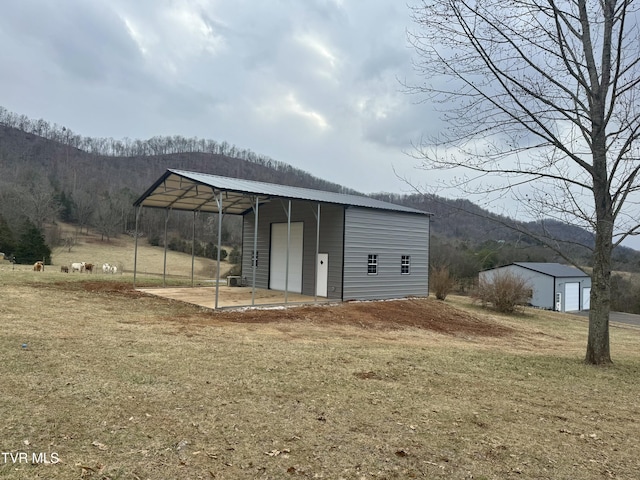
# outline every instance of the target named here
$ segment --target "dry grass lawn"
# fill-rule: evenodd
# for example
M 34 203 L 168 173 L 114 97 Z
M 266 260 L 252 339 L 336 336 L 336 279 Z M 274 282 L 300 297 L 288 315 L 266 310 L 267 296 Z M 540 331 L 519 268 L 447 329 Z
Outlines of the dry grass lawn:
M 84 261 L 95 265 L 95 273 L 102 275 L 102 264 L 107 263 L 117 266 L 119 274 L 132 275 L 134 266 L 135 238 L 124 235 L 107 240 L 102 239 L 100 235 L 90 231 L 78 235 L 78 243 L 72 247 L 70 252 L 66 247 L 57 247 L 52 253 L 52 265 L 45 266 L 47 270 L 60 272 L 60 266 L 68 266 L 72 263 Z M 139 238 L 138 245 L 137 272 L 144 275 L 162 275 L 164 268 L 164 248 L 148 245 L 146 238 Z M 186 278 L 191 279 L 191 255 L 168 250 L 167 255 L 167 279 Z M 217 261 L 196 256 L 194 264 L 194 278 L 199 280 L 215 278 Z M 221 264 L 221 276 L 225 276 L 231 265 L 224 260 Z M 73 227 L 63 226 L 63 230 L 73 232 Z M 15 267 L 29 270 L 31 266 L 17 266 Z M 230 252 L 230 247 L 224 247 Z
M 488 479 L 637 479 L 640 471 L 638 440 L 640 436 L 640 329 L 612 326 L 613 367 L 595 368 L 582 364 L 588 324 L 581 317 L 532 311 L 513 317 L 495 315 L 455 297 L 444 304 L 430 299 L 239 312 L 212 312 L 171 300 L 147 296 L 114 278 L 4 270 L 0 272 L 2 415 L 0 442 L 3 453 L 28 454 L 29 463 L 12 463 L 11 455 L 0 456 L 0 479 L 98 479 L 396 479 L 419 478 Z M 33 453 L 56 454 L 57 464 L 31 463 Z

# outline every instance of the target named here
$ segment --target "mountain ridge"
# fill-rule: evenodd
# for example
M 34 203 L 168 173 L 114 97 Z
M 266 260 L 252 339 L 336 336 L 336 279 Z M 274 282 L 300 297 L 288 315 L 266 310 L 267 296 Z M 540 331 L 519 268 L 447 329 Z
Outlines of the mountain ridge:
M 435 242 L 455 244 L 473 249 L 481 249 L 486 242 L 508 243 L 520 248 L 537 248 L 536 257 L 557 260 L 562 258 L 550 251 L 544 254 L 540 242 L 518 231 L 537 228 L 535 222 L 526 223 L 492 213 L 465 199 L 454 200 L 425 194 L 399 194 L 379 192 L 367 195 L 345 186 L 323 180 L 295 167 L 224 142 L 176 136 L 138 140 L 82 137 L 58 125 L 51 125 L 43 120 L 31 121 L 22 116 L 17 116 L 0 107 L 0 178 L 5 186 L 28 185 L 36 178 L 44 191 L 48 188 L 59 198 L 64 211 L 64 199 L 72 198 L 71 204 L 77 203 L 83 195 L 100 201 L 119 202 L 122 209 L 128 200 L 129 205 L 169 168 L 186 170 L 245 179 L 366 196 L 419 209 L 433 214 L 432 236 Z M 582 251 L 572 250 L 586 265 L 589 261 L 588 248 L 593 245 L 593 236 L 584 229 L 559 222 L 547 221 L 563 240 L 580 241 L 584 246 Z M 625 258 L 629 258 L 640 267 L 640 252 L 624 247 L 617 250 Z M 131 223 L 132 210 L 123 215 Z M 70 213 L 65 220 L 74 219 Z

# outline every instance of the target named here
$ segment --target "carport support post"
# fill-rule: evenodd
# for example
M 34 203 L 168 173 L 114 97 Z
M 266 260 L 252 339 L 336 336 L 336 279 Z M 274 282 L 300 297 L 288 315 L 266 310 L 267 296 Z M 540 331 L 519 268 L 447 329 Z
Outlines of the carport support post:
M 220 271 L 221 244 L 222 224 L 223 213 L 222 212 L 223 197 L 223 193 L 224 192 L 220 191 L 219 199 L 217 199 L 218 209 L 218 234 L 217 257 L 216 287 L 215 309 L 218 309 L 219 293 Z
M 317 205 L 317 211 L 316 218 L 317 222 L 316 231 L 316 256 L 315 254 L 316 262 L 315 274 L 314 289 L 314 303 L 317 302 L 317 292 L 318 280 L 319 258 L 319 252 L 320 230 L 320 222 L 321 206 L 319 202 Z
M 167 234 L 168 224 L 170 209 L 166 209 L 165 212 L 165 217 L 164 240 L 164 253 L 163 276 L 163 287 L 167 286 L 166 285 L 166 279 L 167 257 Z
M 192 234 L 192 248 L 191 269 L 191 285 L 193 288 L 194 284 L 194 270 L 195 248 L 195 228 L 196 216 L 196 212 L 194 209 L 193 213 Z
M 134 251 L 134 260 L 133 283 L 133 287 L 135 290 L 136 286 L 137 261 L 138 245 L 138 235 L 139 219 L 142 207 L 141 205 L 137 207 L 136 213 L 135 228 Z
M 254 218 L 254 237 L 252 259 L 252 306 L 256 305 L 255 304 L 255 286 L 256 280 L 257 258 L 257 243 L 259 207 L 259 196 L 256 196 L 255 201 Z
M 287 244 L 286 261 L 285 284 L 285 296 L 284 303 L 287 304 L 288 300 L 288 294 L 289 272 L 289 263 L 290 247 L 291 225 L 291 201 L 289 198 L 288 202 L 287 223 Z

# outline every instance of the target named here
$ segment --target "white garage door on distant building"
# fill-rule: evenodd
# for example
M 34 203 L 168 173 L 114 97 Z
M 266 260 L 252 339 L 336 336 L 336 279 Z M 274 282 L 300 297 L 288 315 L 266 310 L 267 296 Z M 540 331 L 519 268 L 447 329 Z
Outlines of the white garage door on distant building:
M 580 283 L 565 283 L 565 311 L 580 311 Z

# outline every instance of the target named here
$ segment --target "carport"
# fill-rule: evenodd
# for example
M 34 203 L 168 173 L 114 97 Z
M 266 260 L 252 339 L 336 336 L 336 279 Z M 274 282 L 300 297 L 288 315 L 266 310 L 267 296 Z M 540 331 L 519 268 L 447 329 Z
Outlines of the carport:
M 226 215 L 240 215 L 243 219 L 241 275 L 235 282 L 251 289 L 251 300 L 246 306 L 257 305 L 257 290 L 282 291 L 284 304 L 299 301 L 301 295 L 308 302 L 397 298 L 428 295 L 428 262 L 430 214 L 420 210 L 367 197 L 170 169 L 155 182 L 134 204 L 136 208 L 136 226 L 134 264 L 134 288 L 137 275 L 138 237 L 140 214 L 143 207 L 165 210 L 165 265 L 163 269 L 163 288 L 166 268 L 167 223 L 171 210 L 192 211 L 195 225 L 196 212 L 208 212 L 218 215 L 218 253 L 221 249 L 222 222 Z M 214 308 L 220 308 L 220 258 L 217 259 Z
M 218 213 L 218 238 L 217 251 L 221 252 L 222 222 L 225 215 L 243 215 L 249 210 L 253 211 L 255 218 L 254 252 L 256 249 L 260 205 L 275 200 L 279 200 L 287 215 L 287 221 L 285 233 L 286 247 L 284 252 L 285 260 L 284 282 L 283 286 L 284 294 L 283 303 L 289 303 L 289 289 L 290 269 L 289 260 L 291 248 L 291 198 L 285 198 L 288 187 L 282 186 L 280 191 L 275 190 L 271 184 L 263 184 L 257 189 L 257 182 L 169 169 L 166 173 L 149 188 L 134 204 L 136 208 L 136 229 L 134 253 L 134 287 L 136 286 L 139 218 L 143 207 L 164 209 L 165 213 L 163 287 L 165 287 L 166 269 L 167 231 L 169 213 L 173 210 L 194 211 L 194 226 L 196 212 Z M 220 257 L 218 253 L 215 284 L 215 297 L 213 308 L 220 308 Z M 255 281 L 257 258 L 252 261 L 251 306 L 256 305 L 256 290 Z M 318 201 L 316 215 L 317 225 L 316 229 L 318 240 L 320 233 L 320 220 L 321 206 Z M 318 302 L 316 295 L 313 300 Z

